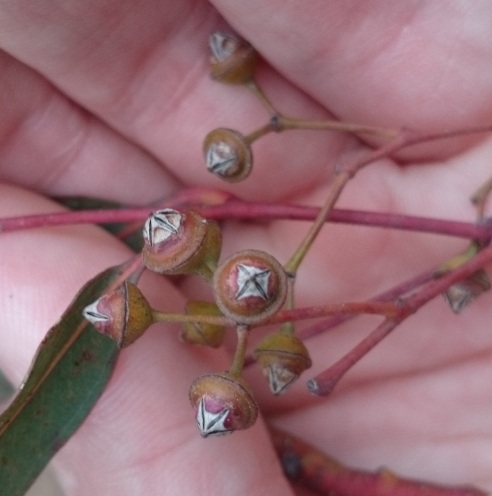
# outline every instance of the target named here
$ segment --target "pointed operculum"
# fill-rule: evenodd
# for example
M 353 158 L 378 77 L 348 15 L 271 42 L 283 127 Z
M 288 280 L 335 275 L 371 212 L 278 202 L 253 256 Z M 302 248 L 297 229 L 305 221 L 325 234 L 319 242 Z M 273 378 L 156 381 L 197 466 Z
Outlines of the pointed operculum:
M 235 130 L 226 128 L 218 128 L 211 131 L 205 138 L 203 145 L 203 150 L 207 169 L 214 174 L 224 180 L 231 182 L 238 182 L 248 177 L 252 170 L 253 160 L 251 145 L 248 141 L 245 136 Z
M 86 319 L 93 324 L 97 331 L 110 337 L 115 341 L 120 348 L 126 347 L 140 337 L 153 322 L 153 315 L 152 310 L 147 300 L 138 287 L 128 281 L 119 286 L 116 290 L 108 294 L 102 296 L 83 310 L 83 314 Z
M 197 405 L 196 418 L 197 425 L 200 431 L 201 436 L 205 438 L 211 436 L 215 436 L 229 434 L 235 430 L 230 408 L 224 406 L 223 402 L 219 401 L 215 398 L 204 394 L 199 400 Z
M 254 351 L 254 356 L 268 382 L 271 392 L 276 395 L 282 394 L 300 375 L 302 372 L 310 367 L 312 363 L 308 351 L 300 339 L 292 333 L 278 331 L 267 336 L 259 342 Z
M 249 43 L 233 35 L 225 33 L 219 31 L 212 34 L 210 38 L 211 64 L 211 74 L 212 78 L 223 83 L 234 84 L 243 84 L 252 81 L 257 61 L 257 53 Z
M 483 293 L 491 289 L 491 284 L 487 274 L 482 268 L 464 279 L 450 286 L 443 294 L 445 299 L 454 313 L 458 314 Z
M 262 371 L 268 382 L 269 387 L 271 391 L 274 395 L 279 395 L 285 392 L 290 385 L 298 379 L 299 375 L 293 372 L 284 366 L 280 364 L 271 364 L 271 365 L 262 369 Z
M 189 397 L 195 412 L 196 421 L 202 437 L 216 436 L 251 427 L 255 423 L 258 413 L 258 408 L 247 384 L 243 379 L 231 376 L 227 373 L 221 374 L 210 374 L 202 376 L 195 380 L 190 389 Z
M 126 319 L 126 312 L 125 291 L 121 286 L 111 293 L 102 295 L 102 296 L 83 310 L 83 315 L 96 329 L 100 333 L 115 338 L 115 334 L 125 327 Z

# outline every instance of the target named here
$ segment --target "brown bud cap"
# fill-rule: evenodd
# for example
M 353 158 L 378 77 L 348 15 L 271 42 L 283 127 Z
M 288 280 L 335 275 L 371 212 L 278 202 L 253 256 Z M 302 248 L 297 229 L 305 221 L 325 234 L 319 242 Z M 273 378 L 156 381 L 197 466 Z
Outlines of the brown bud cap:
M 194 211 L 181 212 L 168 208 L 152 213 L 146 221 L 143 232 L 144 242 L 142 253 L 143 260 L 146 267 L 155 272 L 165 274 L 186 274 L 197 273 L 210 280 L 220 254 L 221 242 L 221 237 L 219 225 L 212 221 L 208 221 Z
M 129 282 L 123 282 L 114 292 L 104 295 L 83 310 L 84 317 L 101 333 L 109 336 L 116 342 L 119 348 L 125 347 L 131 344 L 144 334 L 147 329 L 153 322 L 152 310 L 147 300 L 137 286 Z
M 464 279 L 450 286 L 443 294 L 445 299 L 454 313 L 458 314 L 479 296 L 483 293 L 491 289 L 491 284 L 487 274 L 482 268 Z
M 301 340 L 295 334 L 278 331 L 267 336 L 259 342 L 254 351 L 254 358 L 260 366 L 264 375 L 268 381 L 270 389 L 273 394 L 277 395 L 282 393 L 299 377 L 302 372 L 310 367 L 312 363 L 308 351 Z
M 243 84 L 252 80 L 254 73 L 257 60 L 257 53 L 249 43 L 238 37 L 218 31 L 214 33 L 210 36 L 209 44 L 211 52 L 211 75 L 212 79 L 225 83 L 232 84 Z
M 222 374 L 207 374 L 196 379 L 190 388 L 189 397 L 194 410 L 198 427 L 202 437 L 230 433 L 236 430 L 246 429 L 254 425 L 258 415 L 258 407 L 247 384 L 242 378 L 234 377 L 226 372 Z
M 215 271 L 213 279 L 213 289 L 216 302 L 223 314 L 238 323 L 246 325 L 257 324 L 267 319 L 276 313 L 284 303 L 287 292 L 287 276 L 281 264 L 272 256 L 262 251 L 256 250 L 245 250 L 236 253 L 224 261 Z
M 182 325 L 184 326 L 180 336 L 183 341 L 188 343 L 214 347 L 219 347 L 222 343 L 226 330 L 225 326 L 199 322 L 189 322 Z M 185 308 L 185 313 L 189 315 L 203 315 L 218 316 L 222 315 L 217 306 L 213 303 L 202 301 L 188 301 Z
M 206 137 L 204 141 L 203 148 L 206 165 L 208 170 L 222 179 L 229 182 L 238 182 L 248 177 L 252 169 L 253 161 L 251 147 L 245 137 L 240 133 L 234 130 L 226 128 L 219 128 L 210 132 Z

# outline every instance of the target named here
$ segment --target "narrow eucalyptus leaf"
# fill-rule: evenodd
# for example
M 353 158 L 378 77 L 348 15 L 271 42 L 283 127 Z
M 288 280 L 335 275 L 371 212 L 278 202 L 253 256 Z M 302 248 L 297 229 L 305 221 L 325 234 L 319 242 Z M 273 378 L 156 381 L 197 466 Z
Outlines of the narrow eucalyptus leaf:
M 61 448 L 82 423 L 103 391 L 110 378 L 118 353 L 117 347 L 113 340 L 97 332 L 82 316 L 82 309 L 100 296 L 120 277 L 124 266 L 120 266 L 104 271 L 85 285 L 59 321 L 48 333 L 41 343 L 28 373 L 16 396 L 0 417 L 0 493 L 11 496 L 23 495 L 57 451 Z
M 0 403 L 6 400 L 12 396 L 15 391 L 14 387 L 6 377 L 2 371 L 0 369 Z

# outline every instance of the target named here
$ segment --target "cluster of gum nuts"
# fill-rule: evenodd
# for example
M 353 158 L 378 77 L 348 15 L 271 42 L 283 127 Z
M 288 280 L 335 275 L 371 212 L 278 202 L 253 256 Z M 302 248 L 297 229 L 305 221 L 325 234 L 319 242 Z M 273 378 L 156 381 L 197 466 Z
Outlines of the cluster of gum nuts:
M 219 262 L 221 247 L 220 227 L 216 222 L 205 219 L 197 211 L 165 208 L 150 214 L 143 228 L 144 246 L 142 250 L 143 262 L 148 269 L 163 275 L 199 275 L 211 285 L 214 302 L 194 301 L 187 302 L 181 339 L 189 343 L 216 347 L 221 346 L 227 327 L 235 328 L 238 336 L 236 352 L 230 370 L 220 373 L 210 373 L 197 378 L 190 387 L 189 396 L 202 437 L 227 433 L 251 427 L 257 419 L 258 407 L 250 387 L 242 376 L 247 338 L 252 329 L 264 324 L 283 307 L 289 290 L 288 277 L 281 264 L 272 255 L 259 250 L 249 249 L 240 251 Z M 154 310 L 136 285 L 127 281 L 110 294 L 106 294 L 84 309 L 84 315 L 98 331 L 112 338 L 122 348 L 128 346 L 141 336 L 153 323 L 166 320 L 165 313 Z M 312 364 L 307 349 L 288 323 L 258 342 L 253 352 L 254 359 L 260 366 L 274 395 L 282 393 Z M 245 154 L 241 135 L 231 130 L 217 129 L 205 138 L 204 153 L 208 170 L 227 180 L 235 181 L 248 176 L 252 163 L 249 148 Z M 212 74 L 213 78 L 239 85 L 250 80 L 256 59 L 256 53 L 250 45 L 236 37 L 222 33 L 215 33 L 211 36 Z

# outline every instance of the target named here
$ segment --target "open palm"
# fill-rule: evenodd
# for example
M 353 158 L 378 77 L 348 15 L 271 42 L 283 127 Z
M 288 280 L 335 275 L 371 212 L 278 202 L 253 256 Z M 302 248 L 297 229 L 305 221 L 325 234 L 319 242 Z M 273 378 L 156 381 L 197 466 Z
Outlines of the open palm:
M 267 121 L 263 109 L 245 89 L 217 84 L 208 78 L 207 39 L 212 30 L 233 28 L 251 42 L 264 57 L 257 79 L 283 112 L 300 117 L 327 117 L 385 127 L 438 131 L 489 122 L 492 109 L 491 34 L 492 9 L 486 1 L 464 6 L 457 2 L 305 2 L 157 1 L 0 0 L 0 103 L 0 216 L 59 210 L 47 195 L 97 196 L 141 205 L 189 186 L 224 188 L 247 200 L 300 202 L 319 206 L 327 193 L 334 170 L 365 151 L 367 144 L 340 134 L 298 132 L 265 138 L 254 144 L 255 170 L 246 182 L 232 186 L 219 183 L 202 165 L 201 143 L 208 130 L 225 125 L 246 133 Z M 354 368 L 329 399 L 311 398 L 301 383 L 280 399 L 270 397 L 257 370 L 248 371 L 265 419 L 302 437 L 349 463 L 370 469 L 385 464 L 401 473 L 449 483 L 471 482 L 492 490 L 490 434 L 490 303 L 486 296 L 458 318 L 437 299 L 406 323 Z M 198 494 L 291 494 L 269 441 L 263 419 L 252 429 L 224 438 L 204 440 L 198 434 L 186 392 L 196 376 L 229 367 L 228 351 L 197 350 L 179 343 L 173 329 L 156 326 L 134 346 L 123 352 L 110 385 L 84 425 L 55 458 L 64 486 L 69 495 Z M 40 340 L 82 284 L 105 267 L 124 261 L 129 251 L 97 227 L 73 227 L 17 233 L 0 237 L 2 334 L 0 365 L 17 383 L 21 379 Z M 296 293 L 299 306 L 364 299 L 434 265 L 466 246 L 463 241 L 374 229 L 327 225 L 300 269 Z M 440 142 L 406 152 L 399 162 L 379 161 L 360 173 L 342 195 L 339 206 L 468 220 L 475 218 L 467 197 L 488 177 L 492 143 L 488 137 Z M 224 255 L 241 248 L 261 248 L 286 261 L 300 240 L 307 225 L 287 222 L 257 225 L 224 223 Z M 367 317 L 309 341 L 315 374 L 338 358 L 378 322 Z M 195 279 L 178 282 L 147 276 L 143 285 L 154 306 L 179 310 L 189 295 L 204 294 L 203 285 Z

